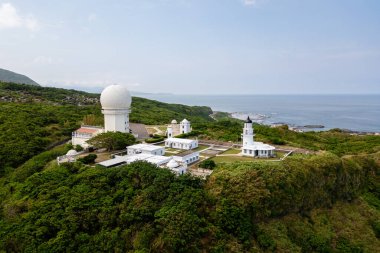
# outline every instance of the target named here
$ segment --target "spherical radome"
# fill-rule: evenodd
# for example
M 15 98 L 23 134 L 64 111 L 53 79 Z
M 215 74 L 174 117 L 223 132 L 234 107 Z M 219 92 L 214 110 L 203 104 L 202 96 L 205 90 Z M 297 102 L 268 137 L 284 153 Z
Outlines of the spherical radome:
M 174 118 L 171 122 L 171 124 L 177 124 L 177 122 Z
M 129 91 L 126 86 L 120 85 L 110 85 L 103 90 L 100 97 L 100 101 L 102 106 L 102 109 L 129 109 L 131 105 L 132 100 Z

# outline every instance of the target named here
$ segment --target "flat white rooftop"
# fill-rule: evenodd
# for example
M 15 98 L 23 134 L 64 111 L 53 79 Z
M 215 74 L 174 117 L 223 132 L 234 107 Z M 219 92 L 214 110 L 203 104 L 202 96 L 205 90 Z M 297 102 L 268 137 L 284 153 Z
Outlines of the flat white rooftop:
M 275 147 L 271 146 L 272 145 L 265 144 L 261 142 L 254 142 L 254 145 L 247 145 L 242 147 L 243 149 L 254 150 L 275 150 Z
M 168 138 L 164 141 L 174 142 L 188 144 L 190 144 L 197 140 L 188 139 L 176 138 Z
M 116 156 L 115 158 L 98 163 L 98 164 L 103 166 L 106 167 L 111 167 L 124 164 L 128 164 L 137 161 L 146 161 L 155 164 L 159 166 L 166 163 L 170 161 L 171 157 L 160 156 L 148 154 L 134 154 L 136 155 Z
M 137 149 L 149 151 L 154 151 L 159 149 L 163 149 L 165 147 L 159 146 L 148 144 L 135 144 L 137 145 L 132 145 L 127 147 L 129 150 L 129 148 L 133 149 Z
M 146 161 L 157 165 L 160 166 L 160 165 L 168 163 L 172 158 L 171 157 L 161 156 L 156 155 L 151 157 L 150 157 L 145 160 Z

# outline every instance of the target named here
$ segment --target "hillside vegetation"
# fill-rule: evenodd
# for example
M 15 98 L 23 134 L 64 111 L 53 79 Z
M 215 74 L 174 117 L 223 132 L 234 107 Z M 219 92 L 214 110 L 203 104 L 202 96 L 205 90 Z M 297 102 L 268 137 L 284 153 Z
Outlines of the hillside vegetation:
M 59 165 L 48 162 L 49 153 L 36 157 L 0 181 L 0 243 L 0 250 L 19 252 L 272 252 L 380 252 L 380 244 L 379 181 L 379 157 L 340 157 L 327 153 L 323 155 L 306 157 L 294 157 L 282 163 L 239 163 L 219 166 L 206 182 L 187 175 L 176 177 L 169 170 L 160 169 L 149 163 L 139 162 L 117 168 L 108 169 L 88 167 L 80 163 Z M 30 172 L 33 163 L 46 164 L 38 171 Z M 20 179 L 19 175 L 29 175 Z
M 169 171 L 144 162 L 139 162 L 116 168 L 107 169 L 86 165 L 80 162 L 58 166 L 55 161 L 57 156 L 65 154 L 70 147 L 63 145 L 54 146 L 71 137 L 71 131 L 79 126 L 83 120 L 102 123 L 98 95 L 70 90 L 4 83 L 0 83 L 0 94 L 12 99 L 0 102 L 0 252 L 355 252 L 380 252 L 380 139 L 375 136 L 352 136 L 337 130 L 319 133 L 294 133 L 285 128 L 273 128 L 255 125 L 256 139 L 275 143 L 279 143 L 318 150 L 327 150 L 316 155 L 295 155 L 281 162 L 253 162 L 219 163 L 211 176 L 204 180 L 187 175 L 177 177 Z M 242 127 L 242 121 L 221 118 L 215 122 L 208 116 L 212 110 L 207 107 L 192 107 L 167 104 L 140 98 L 133 98 L 131 121 L 144 123 L 163 124 L 175 119 L 187 118 L 193 122 L 194 134 L 204 138 L 232 141 L 239 141 Z
M 24 75 L 19 74 L 8 70 L 2 69 L 0 67 L 0 81 L 5 82 L 10 82 L 19 84 L 23 84 L 34 85 L 38 86 L 40 85 L 28 77 Z
M 380 136 L 370 135 L 352 135 L 338 129 L 334 129 L 329 131 L 299 133 L 289 130 L 287 126 L 273 128 L 263 125 L 254 124 L 255 138 L 256 140 L 279 145 L 287 145 L 295 147 L 304 148 L 316 151 L 321 150 L 330 151 L 340 156 L 349 154 L 374 153 L 380 151 Z M 243 122 L 235 119 L 223 119 L 208 123 L 201 122 L 193 125 L 194 133 L 195 134 L 202 138 L 224 141 L 230 141 L 236 143 L 241 143 L 241 135 L 243 126 Z

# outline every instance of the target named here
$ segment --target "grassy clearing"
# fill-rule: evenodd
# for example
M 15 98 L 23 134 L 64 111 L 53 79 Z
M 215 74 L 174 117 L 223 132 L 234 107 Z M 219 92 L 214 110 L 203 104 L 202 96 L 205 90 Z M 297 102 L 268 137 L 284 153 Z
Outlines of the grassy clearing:
M 165 133 L 167 129 L 167 126 L 165 125 L 161 125 L 157 126 L 159 130 L 160 130 Z
M 174 152 L 178 153 L 179 150 L 180 152 L 180 150 L 172 148 L 165 148 L 166 152 Z
M 163 156 L 174 156 L 175 155 L 179 153 L 168 152 L 165 152 L 165 155 Z
M 217 156 L 210 159 L 214 160 L 217 163 L 225 163 L 242 162 L 254 162 L 258 160 L 250 157 L 232 156 Z
M 227 149 L 229 150 L 225 151 L 222 153 L 220 154 L 237 154 L 241 153 L 241 149 L 240 149 L 230 148 L 232 149 Z
M 269 161 L 278 160 L 284 156 L 286 154 L 281 152 L 282 153 L 276 154 L 276 157 L 272 158 L 257 158 L 241 156 L 216 156 L 211 159 L 217 163 L 224 163 L 243 162 L 264 162 Z

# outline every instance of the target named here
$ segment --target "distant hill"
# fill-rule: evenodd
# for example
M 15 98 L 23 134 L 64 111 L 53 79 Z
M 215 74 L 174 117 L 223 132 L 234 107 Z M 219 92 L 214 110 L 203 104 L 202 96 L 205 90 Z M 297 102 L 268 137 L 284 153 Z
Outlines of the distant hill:
M 0 102 L 30 103 L 33 102 L 52 105 L 64 105 L 87 106 L 92 106 L 97 108 L 94 113 L 102 120 L 103 116 L 98 108 L 100 105 L 99 100 L 100 94 L 89 93 L 81 91 L 58 88 L 36 86 L 2 82 L 0 80 Z M 205 106 L 190 106 L 174 104 L 170 104 L 161 102 L 138 97 L 133 97 L 130 118 L 131 122 L 147 124 L 168 124 L 172 119 L 181 120 L 185 118 L 193 122 L 208 122 L 213 120 L 209 115 L 213 113 L 212 108 Z
M 8 70 L 2 69 L 0 67 L 0 81 L 7 82 L 15 83 L 20 84 L 26 84 L 39 86 L 40 85 L 28 77 L 24 75 L 19 74 Z

